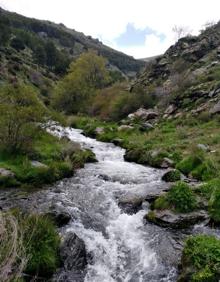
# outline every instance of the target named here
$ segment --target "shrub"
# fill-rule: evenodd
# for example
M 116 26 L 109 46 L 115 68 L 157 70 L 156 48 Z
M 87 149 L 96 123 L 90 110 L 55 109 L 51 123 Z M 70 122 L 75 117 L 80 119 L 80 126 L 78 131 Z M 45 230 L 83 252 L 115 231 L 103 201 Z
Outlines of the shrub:
M 154 206 L 153 204 L 154 209 L 165 210 L 163 209 L 168 209 L 170 205 L 166 196 L 164 195 L 160 196 L 159 199 L 158 197 L 154 203 Z
M 183 270 L 181 275 L 179 281 L 187 281 L 184 278 L 188 281 L 201 282 L 214 282 L 219 280 L 220 276 L 219 270 L 220 268 L 220 240 L 213 236 L 203 235 L 199 235 L 195 236 L 191 236 L 186 240 L 182 255 L 182 264 Z
M 32 141 L 34 136 L 36 136 L 37 129 L 36 122 L 41 122 L 46 112 L 45 108 L 38 98 L 35 90 L 31 87 L 24 84 L 12 85 L 7 84 L 0 88 L 0 110 L 1 114 L 0 119 L 0 145 L 4 147 L 4 151 L 5 150 L 12 152 L 16 152 L 20 150 L 27 150 L 28 147 L 32 145 Z
M 163 175 L 162 180 L 166 181 L 167 182 L 172 182 L 179 181 L 181 178 L 181 173 L 177 170 L 172 170 L 170 171 L 169 171 Z
M 24 244 L 26 251 L 27 257 L 29 258 L 27 264 L 25 271 L 29 274 L 35 276 L 35 275 L 43 277 L 47 277 L 51 276 L 59 265 L 59 259 L 58 252 L 60 240 L 54 224 L 50 219 L 42 215 L 31 215 L 21 221 L 24 232 Z
M 210 199 L 212 193 L 217 189 L 219 189 L 220 191 L 220 179 L 215 179 L 208 181 L 208 182 L 201 185 L 197 188 L 197 192 L 201 194 L 201 196 L 202 196 L 208 200 Z
M 181 212 L 189 212 L 195 209 L 196 207 L 196 200 L 195 196 L 190 187 L 186 183 L 182 182 L 177 182 L 176 184 L 172 186 L 167 195 L 167 198 L 169 202 L 174 208 L 176 211 Z
M 218 182 L 218 188 L 217 185 L 212 193 L 211 197 L 209 201 L 209 212 L 210 216 L 216 223 L 220 223 L 220 187 Z
M 190 174 L 197 179 L 202 180 L 204 181 L 209 180 L 217 176 L 218 174 L 218 170 L 214 162 L 209 158 L 205 156 L 204 152 L 200 151 L 202 150 L 198 150 L 192 153 L 193 155 L 186 158 L 177 164 L 176 168 L 186 175 Z
M 178 163 L 176 167 L 180 170 L 183 174 L 188 175 L 197 167 L 201 164 L 202 164 L 203 160 L 203 156 L 201 155 L 192 155 L 194 156 L 190 156 L 184 159 L 180 162 Z

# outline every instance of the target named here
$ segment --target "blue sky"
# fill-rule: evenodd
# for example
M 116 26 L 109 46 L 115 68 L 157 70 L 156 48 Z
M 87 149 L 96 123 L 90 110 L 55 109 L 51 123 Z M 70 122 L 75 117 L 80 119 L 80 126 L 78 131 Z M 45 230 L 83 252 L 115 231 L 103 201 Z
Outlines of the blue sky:
M 156 55 L 165 52 L 168 47 L 175 43 L 175 35 L 172 30 L 174 26 L 183 26 L 189 29 L 192 34 L 198 34 L 206 22 L 215 22 L 220 20 L 220 0 L 186 0 L 182 1 L 174 0 L 110 0 L 19 0 L 0 0 L 0 6 L 9 10 L 31 17 L 53 21 L 57 23 L 63 23 L 68 27 L 100 39 L 104 43 L 112 47 L 137 58 L 142 58 Z

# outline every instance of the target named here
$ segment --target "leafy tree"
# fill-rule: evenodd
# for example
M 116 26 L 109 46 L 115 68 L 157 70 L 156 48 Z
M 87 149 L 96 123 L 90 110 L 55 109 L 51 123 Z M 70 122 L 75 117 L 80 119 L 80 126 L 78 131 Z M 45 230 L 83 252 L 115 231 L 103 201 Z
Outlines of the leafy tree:
M 1 15 L 0 20 L 0 45 L 6 45 L 6 44 L 8 41 L 9 40 L 11 31 L 10 24 L 9 20 L 4 16 Z
M 17 50 L 18 51 L 23 50 L 25 49 L 25 45 L 23 41 L 18 37 L 16 37 L 12 39 L 11 42 L 11 47 Z
M 99 56 L 93 51 L 91 51 L 82 54 L 75 62 L 71 63 L 70 68 L 68 73 L 58 84 L 56 88 L 55 94 L 53 98 L 53 105 L 58 109 L 68 113 L 76 113 L 79 111 L 85 111 L 89 104 L 90 99 L 94 96 L 96 90 L 101 88 L 108 84 L 109 80 L 109 76 L 108 72 L 106 68 L 106 61 L 103 57 Z
M 48 41 L 45 47 L 46 54 L 47 58 L 47 65 L 52 68 L 56 64 L 57 52 L 56 48 L 53 42 L 52 41 Z
M 36 122 L 41 122 L 46 112 L 45 108 L 38 98 L 36 93 L 34 89 L 30 86 L 23 84 L 18 84 L 14 85 L 7 85 L 3 86 L 0 90 L 0 110 L 1 114 L 0 119 L 0 145 L 6 150 L 11 152 L 15 152 L 23 149 L 27 149 L 28 146 L 31 145 L 32 141 L 37 130 Z

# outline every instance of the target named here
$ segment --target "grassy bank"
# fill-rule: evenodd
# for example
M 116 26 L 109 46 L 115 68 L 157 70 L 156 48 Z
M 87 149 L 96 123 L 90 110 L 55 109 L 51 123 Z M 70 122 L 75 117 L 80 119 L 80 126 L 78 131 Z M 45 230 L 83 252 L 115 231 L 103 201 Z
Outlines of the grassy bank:
M 218 173 L 220 164 L 220 134 L 219 121 L 217 118 L 204 121 L 198 118 L 184 118 L 169 121 L 165 120 L 159 121 L 155 128 L 144 132 L 140 128 L 140 123 L 134 123 L 132 129 L 118 130 L 118 125 L 115 123 L 110 123 L 102 122 L 98 120 L 84 117 L 69 117 L 69 125 L 75 127 L 82 128 L 87 135 L 94 137 L 101 141 L 113 142 L 117 142 L 127 150 L 126 156 L 127 160 L 134 161 L 138 163 L 159 167 L 164 157 L 171 159 L 176 167 L 182 172 L 188 176 L 192 176 L 200 180 L 209 180 L 215 177 L 218 177 Z M 96 128 L 102 128 L 102 132 L 97 132 Z
M 40 281 L 47 281 L 55 271 L 60 264 L 59 251 L 60 239 L 55 225 L 51 219 L 42 215 L 25 215 L 16 210 L 17 211 L 5 212 L 0 212 L 0 270 L 0 280 L 5 282 L 14 281 L 18 282 L 31 281 L 40 278 Z
M 3 150 L 0 151 L 0 167 L 8 170 L 14 174 L 14 176 L 0 176 L 0 187 L 4 187 L 25 186 L 32 187 L 34 186 L 39 187 L 45 184 L 49 184 L 65 177 L 69 177 L 73 175 L 75 169 L 82 167 L 85 162 L 95 161 L 95 156 L 90 150 L 82 150 L 79 145 L 66 139 L 59 139 L 46 132 L 41 130 L 30 149 L 24 153 L 20 152 L 15 154 L 9 153 Z

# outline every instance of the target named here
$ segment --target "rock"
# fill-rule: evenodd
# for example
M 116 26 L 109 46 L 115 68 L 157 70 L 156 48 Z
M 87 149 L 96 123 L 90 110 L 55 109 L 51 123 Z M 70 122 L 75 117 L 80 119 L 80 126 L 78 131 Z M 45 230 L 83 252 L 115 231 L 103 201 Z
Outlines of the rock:
M 95 129 L 95 133 L 98 135 L 100 135 L 104 133 L 104 128 L 102 127 L 98 127 Z
M 167 168 L 175 166 L 174 165 L 174 161 L 173 161 L 170 159 L 165 157 L 163 160 L 162 165 L 161 163 L 161 168 Z
M 140 130 L 144 131 L 148 131 L 149 130 L 154 129 L 154 127 L 151 123 L 147 122 L 144 122 L 142 125 L 141 123 Z
M 69 215 L 66 211 L 62 211 L 53 210 L 49 211 L 46 215 L 47 215 L 52 218 L 55 222 L 57 226 L 58 227 L 60 228 L 68 224 L 72 218 L 70 214 Z
M 175 105 L 171 104 L 171 106 L 170 104 L 166 110 L 165 110 L 164 114 L 167 115 L 173 114 L 176 110 L 177 108 Z
M 167 172 L 162 176 L 162 180 L 166 182 L 173 182 L 181 180 L 181 173 L 177 170 L 171 170 Z
M 144 197 L 126 197 L 128 198 L 121 199 L 118 204 L 121 209 L 126 213 L 128 214 L 132 214 L 136 213 L 140 210 L 142 206 L 142 202 L 145 200 Z
M 68 233 L 62 245 L 61 246 L 60 254 L 62 262 L 63 262 L 64 268 L 67 271 L 76 271 L 80 270 L 81 271 L 85 270 L 85 268 L 87 264 L 87 257 L 85 245 L 82 239 L 81 239 L 74 233 Z
M 0 177 L 9 178 L 14 178 L 15 176 L 15 174 L 11 171 L 7 169 L 3 168 L 0 168 Z
M 213 115 L 219 113 L 220 113 L 220 100 L 216 103 L 218 104 L 216 104 L 210 109 L 209 113 Z
M 31 161 L 31 165 L 34 167 L 39 168 L 48 168 L 48 166 L 38 161 Z
M 169 210 L 156 210 L 149 212 L 146 216 L 147 220 L 156 224 L 163 227 L 169 227 L 179 229 L 183 228 L 187 228 L 195 224 L 208 219 L 209 218 L 207 212 L 202 210 L 189 213 L 182 214 L 178 213 L 175 213 Z
M 197 144 L 197 148 L 200 149 L 201 149 L 201 150 L 206 152 L 210 150 L 208 145 L 201 144 Z
M 135 128 L 133 126 L 127 125 L 122 125 L 118 127 L 118 131 L 127 131 L 132 130 Z
M 128 118 L 131 119 L 136 119 L 134 118 L 140 119 L 146 121 L 152 119 L 156 119 L 154 118 L 158 117 L 158 113 L 154 110 L 153 109 L 149 109 L 147 110 L 143 108 L 139 108 L 136 112 L 133 113 L 128 115 Z

